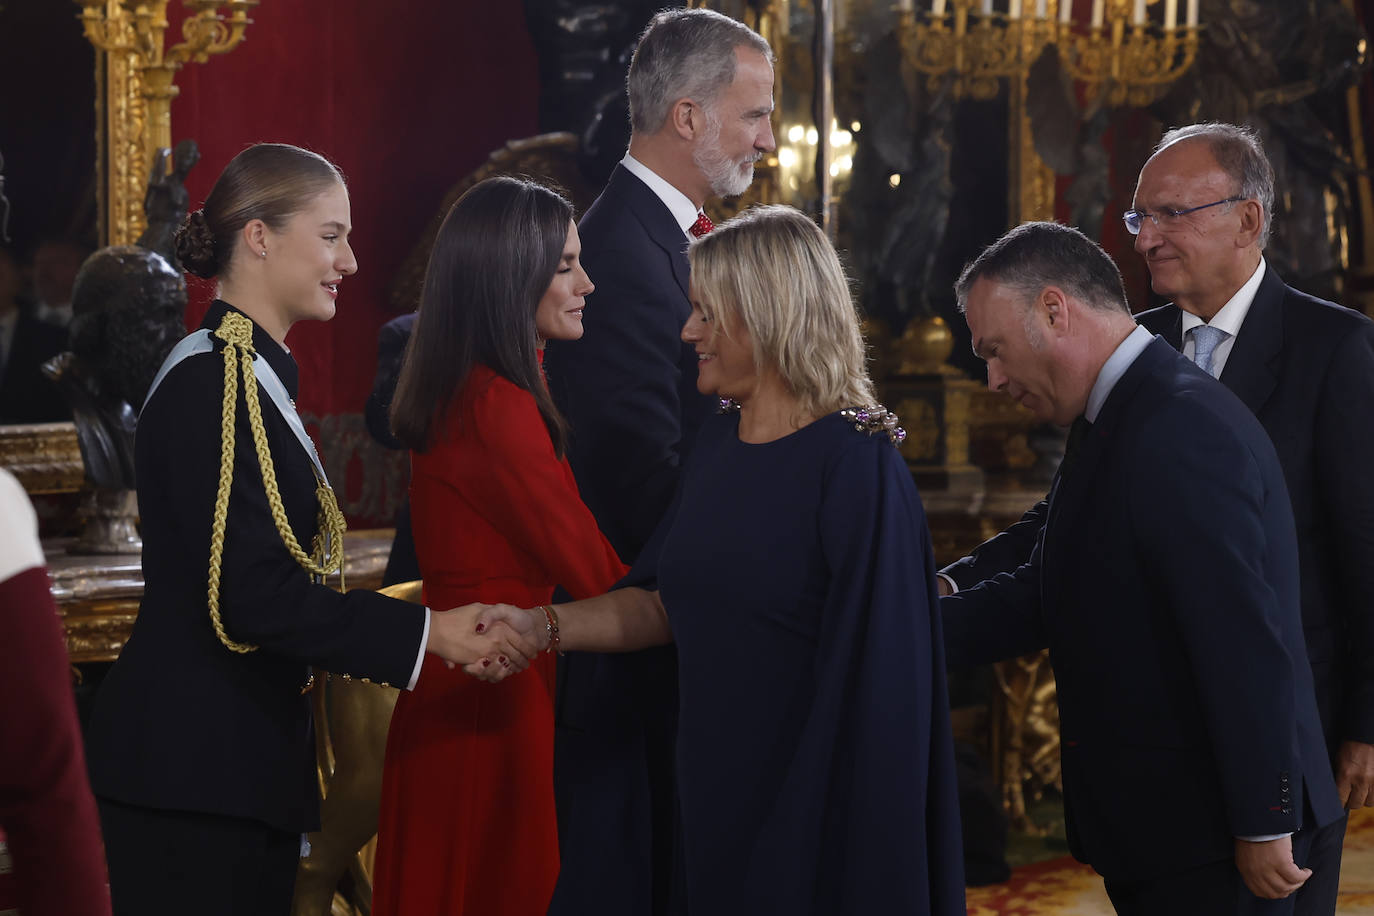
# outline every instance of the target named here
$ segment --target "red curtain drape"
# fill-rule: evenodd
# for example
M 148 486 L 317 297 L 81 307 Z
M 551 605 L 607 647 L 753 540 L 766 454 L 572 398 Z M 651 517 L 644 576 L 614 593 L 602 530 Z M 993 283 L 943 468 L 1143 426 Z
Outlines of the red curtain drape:
M 331 422 L 360 414 L 373 377 L 377 328 L 390 317 L 386 291 L 396 271 L 450 187 L 507 140 L 536 133 L 538 78 L 535 54 L 526 29 L 521 4 L 472 0 L 422 0 L 405 4 L 324 0 L 265 0 L 255 11 L 244 42 L 230 54 L 184 67 L 179 76 L 180 95 L 172 104 L 172 142 L 188 137 L 198 141 L 203 157 L 187 182 L 192 207 L 200 205 L 223 166 L 246 145 L 259 141 L 292 142 L 318 151 L 337 163 L 349 181 L 358 273 L 341 287 L 336 318 L 327 323 L 301 322 L 287 339 L 301 370 L 300 409 L 321 440 L 325 459 L 351 521 L 388 524 L 395 494 L 382 495 L 371 477 L 378 459 L 357 422 Z M 194 282 L 187 326 L 197 326 L 214 291 L 209 283 Z M 179 32 L 182 5 L 172 4 L 169 40 Z

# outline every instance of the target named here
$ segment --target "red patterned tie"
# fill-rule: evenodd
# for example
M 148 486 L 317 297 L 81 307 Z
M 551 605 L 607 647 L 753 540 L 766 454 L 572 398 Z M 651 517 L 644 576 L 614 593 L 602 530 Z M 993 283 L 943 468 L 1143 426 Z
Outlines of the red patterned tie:
M 703 212 L 699 212 L 697 220 L 689 228 L 689 232 L 693 237 L 698 238 L 712 231 L 715 227 L 713 223 L 707 215 Z

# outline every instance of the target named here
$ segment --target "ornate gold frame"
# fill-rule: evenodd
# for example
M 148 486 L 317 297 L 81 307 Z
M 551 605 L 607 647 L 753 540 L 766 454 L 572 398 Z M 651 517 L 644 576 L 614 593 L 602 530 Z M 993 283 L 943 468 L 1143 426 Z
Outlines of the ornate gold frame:
M 12 471 L 29 494 L 68 493 L 80 490 L 84 480 L 84 468 L 74 423 L 64 423 L 0 426 L 0 466 Z

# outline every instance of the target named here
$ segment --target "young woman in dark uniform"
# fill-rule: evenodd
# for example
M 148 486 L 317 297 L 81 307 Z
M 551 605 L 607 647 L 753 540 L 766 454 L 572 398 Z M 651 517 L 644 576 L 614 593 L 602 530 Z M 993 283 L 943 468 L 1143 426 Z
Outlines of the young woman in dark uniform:
M 219 280 L 218 296 L 201 326 L 169 355 L 140 415 L 135 448 L 146 589 L 132 636 L 102 686 L 88 736 L 92 781 L 101 809 L 115 914 L 283 914 L 288 912 L 304 833 L 319 827 L 310 700 L 311 666 L 378 682 L 414 687 L 425 650 L 477 673 L 521 669 L 536 652 L 532 640 L 508 627 L 481 604 L 440 613 L 363 590 L 340 594 L 319 581 L 341 567 L 343 520 L 315 451 L 294 410 L 298 369 L 283 341 L 294 321 L 331 319 L 341 283 L 357 269 L 348 241 L 351 208 L 342 177 L 331 163 L 310 151 L 283 144 L 258 144 L 237 155 L 222 172 L 202 210 L 191 214 L 177 235 L 177 254 L 190 273 Z

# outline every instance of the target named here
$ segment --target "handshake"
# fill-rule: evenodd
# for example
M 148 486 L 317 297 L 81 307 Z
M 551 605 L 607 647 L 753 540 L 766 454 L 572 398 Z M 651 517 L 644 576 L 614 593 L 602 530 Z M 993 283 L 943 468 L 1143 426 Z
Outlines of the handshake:
M 542 607 L 524 609 L 506 604 L 472 604 L 432 613 L 427 650 L 443 658 L 451 667 L 461 665 L 468 675 L 493 683 L 525 669 L 538 652 L 548 649 L 556 634 L 562 634 L 554 648 L 599 652 L 624 652 L 670 643 L 673 637 L 666 612 L 657 592 L 628 586 L 591 598 L 560 605 L 556 612 L 547 615 Z
M 510 675 L 524 670 L 538 653 L 548 648 L 552 631 L 541 609 L 526 610 L 510 605 L 473 603 L 449 610 L 432 612 L 426 650 L 439 656 L 451 667 L 461 665 L 466 673 L 481 680 L 495 684 Z

